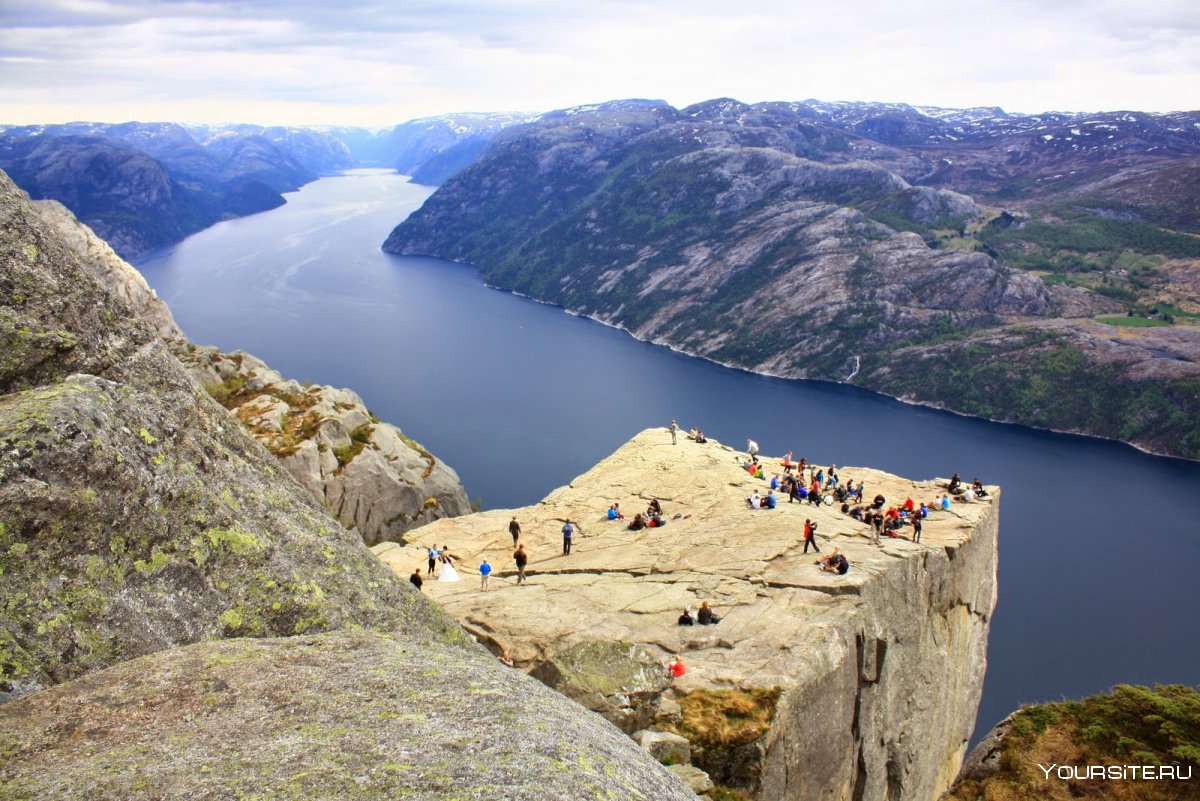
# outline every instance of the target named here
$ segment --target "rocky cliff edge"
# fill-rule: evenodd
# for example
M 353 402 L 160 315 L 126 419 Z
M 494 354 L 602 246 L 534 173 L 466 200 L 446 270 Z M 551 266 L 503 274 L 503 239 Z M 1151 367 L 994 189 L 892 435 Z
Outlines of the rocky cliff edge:
M 677 704 L 704 690 L 783 688 L 767 733 L 735 753 L 692 755 L 718 782 L 756 792 L 762 799 L 932 799 L 949 787 L 965 754 L 983 685 L 988 629 L 995 601 L 999 490 L 993 486 L 990 499 L 931 514 L 921 543 L 885 537 L 882 546 L 872 544 L 866 527 L 834 507 L 782 502 L 776 510 L 751 510 L 744 498 L 765 485 L 740 467 L 746 456 L 714 442 L 699 444 L 653 428 L 639 434 L 602 463 L 534 506 L 440 521 L 418 530 L 414 546 L 380 545 L 375 551 L 403 576 L 426 563 L 425 545 L 449 545 L 465 578 L 460 583 L 426 582 L 426 591 L 478 638 L 510 651 L 521 667 L 545 677 L 630 730 L 646 726 L 687 729 Z M 865 482 L 867 499 L 882 493 L 890 503 L 931 500 L 944 492 L 938 481 L 912 481 L 868 468 L 841 466 L 840 475 Z M 804 551 L 802 529 L 805 518 L 817 521 L 821 552 L 840 547 L 853 565 L 845 577 L 822 572 Z M 614 500 L 630 518 L 656 497 L 662 503 L 668 525 L 635 532 L 604 514 Z M 517 586 L 508 523 L 516 515 L 530 559 L 528 584 Z M 679 612 L 708 600 L 723 618 L 717 626 L 678 627 Z M 671 654 L 683 657 L 689 672 L 668 689 L 663 666 Z M 578 523 L 571 556 L 562 555 L 560 528 L 567 517 Z M 480 592 L 477 568 L 484 557 L 496 568 L 489 592 Z M 782 471 L 776 458 L 764 460 L 769 473 Z
M 612 726 L 536 682 L 497 663 L 442 611 L 376 561 L 358 536 L 331 519 L 253 438 L 198 385 L 130 305 L 107 288 L 10 181 L 0 176 L 0 629 L 0 797 L 30 799 L 398 798 L 463 799 L 688 799 L 690 791 Z

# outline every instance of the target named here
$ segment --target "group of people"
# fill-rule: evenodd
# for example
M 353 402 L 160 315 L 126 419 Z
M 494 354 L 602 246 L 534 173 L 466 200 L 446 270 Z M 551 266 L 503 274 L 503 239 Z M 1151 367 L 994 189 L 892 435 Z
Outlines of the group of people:
M 704 601 L 694 615 L 691 604 L 686 605 L 678 620 L 678 625 L 683 626 L 691 626 L 696 624 L 705 625 L 714 625 L 720 622 L 721 618 L 713 612 L 708 602 Z
M 638 512 L 626 527 L 630 530 L 637 531 L 647 528 L 660 527 L 667 524 L 660 501 L 656 497 L 649 502 L 645 513 Z M 625 516 L 620 510 L 619 502 L 615 502 L 607 509 L 606 516 L 608 520 L 624 520 Z

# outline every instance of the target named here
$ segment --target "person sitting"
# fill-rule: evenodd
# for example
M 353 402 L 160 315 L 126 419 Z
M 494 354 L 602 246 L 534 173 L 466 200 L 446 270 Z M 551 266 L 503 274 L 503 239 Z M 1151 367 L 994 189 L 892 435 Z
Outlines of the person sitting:
M 627 529 L 637 531 L 644 529 L 645 527 L 645 522 L 642 513 L 637 513 L 632 521 L 628 524 Z
M 756 489 L 746 500 L 751 509 L 761 509 L 761 497 Z
M 769 485 L 771 490 L 775 490 L 779 489 L 781 484 L 779 474 L 773 474 Z
M 973 487 L 967 487 L 962 493 L 960 497 L 965 502 L 969 503 L 974 502 L 975 498 L 975 493 Z
M 874 497 L 871 509 L 882 509 L 886 502 L 886 498 L 882 494 L 878 494 Z
M 915 515 L 919 518 L 924 519 L 928 517 L 929 509 L 924 502 L 921 502 L 918 509 L 916 510 Z
M 696 441 L 699 433 L 697 428 L 693 426 L 690 430 L 690 432 L 686 435 L 688 439 Z
M 659 499 L 653 498 L 648 505 L 646 515 L 649 517 L 661 516 L 663 512 Z
M 683 662 L 677 656 L 673 656 L 667 666 L 667 670 L 672 678 L 679 678 L 686 674 L 687 669 Z
M 952 494 L 958 494 L 961 483 L 961 479 L 959 473 L 955 472 L 949 482 L 947 489 Z
M 831 553 L 816 562 L 824 572 L 838 573 L 839 575 L 843 575 L 849 570 L 849 563 L 845 556 L 841 554 L 840 549 L 835 548 Z
M 846 489 L 839 485 L 835 485 L 833 492 L 835 500 L 839 502 L 844 502 L 848 497 L 848 493 Z
M 607 518 L 610 520 L 624 519 L 624 515 L 619 511 L 619 503 L 615 503 L 611 505 L 607 511 Z
M 769 491 L 763 502 L 763 506 L 768 509 L 775 509 L 777 504 L 777 498 L 774 491 Z
M 951 502 L 948 494 L 944 494 L 941 499 L 940 504 L 942 510 L 946 511 L 950 510 L 951 506 Z
M 713 625 L 719 623 L 720 619 L 711 609 L 708 602 L 703 601 L 697 615 L 697 621 L 702 625 Z
M 702 444 L 708 442 L 703 431 L 699 431 L 695 439 L 696 443 Z
M 979 478 L 976 477 L 972 484 L 972 488 L 977 498 L 984 499 L 987 497 L 987 492 L 983 486 Z
M 648 515 L 646 523 L 646 527 L 661 527 L 666 525 L 666 519 L 660 515 Z
M 691 613 L 691 606 L 687 605 L 678 619 L 678 625 L 683 626 L 690 626 L 694 625 L 694 620 Z
M 902 510 L 908 512 L 912 512 L 915 507 L 915 502 L 911 497 L 907 497 L 906 500 L 902 506 Z
M 504 650 L 498 659 L 501 663 L 508 667 L 514 667 L 515 663 L 508 650 Z

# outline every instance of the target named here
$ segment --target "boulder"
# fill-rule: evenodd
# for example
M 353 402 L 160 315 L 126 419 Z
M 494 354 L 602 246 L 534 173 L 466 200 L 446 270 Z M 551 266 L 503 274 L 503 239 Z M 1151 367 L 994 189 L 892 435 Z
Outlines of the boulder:
M 682 765 L 691 764 L 691 754 L 690 743 L 686 738 L 671 732 L 651 730 L 641 730 L 633 733 L 633 739 L 655 758 L 659 762 L 668 765 L 678 764 Z
M 701 794 L 713 789 L 714 784 L 707 773 L 691 765 L 683 764 L 672 764 L 667 768 L 674 776 L 682 781 L 696 794 Z
M 129 801 L 195 798 L 301 798 L 314 801 L 411 797 L 425 799 L 622 799 L 687 801 L 695 794 L 615 728 L 519 672 L 501 668 L 481 649 L 439 649 L 401 634 L 341 631 L 317 636 L 208 642 L 149 655 L 0 706 L 0 796 L 40 801 L 74 798 Z
M 578 643 L 555 654 L 553 658 L 538 665 L 531 673 L 534 677 L 606 718 L 625 731 L 631 733 L 648 725 L 654 718 L 656 699 L 670 682 L 661 660 L 647 648 L 640 645 L 593 640 Z

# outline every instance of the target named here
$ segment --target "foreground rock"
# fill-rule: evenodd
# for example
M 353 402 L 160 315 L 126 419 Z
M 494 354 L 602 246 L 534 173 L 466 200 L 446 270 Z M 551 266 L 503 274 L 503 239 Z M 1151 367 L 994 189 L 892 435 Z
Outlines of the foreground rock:
M 433 799 L 692 798 L 691 792 L 609 723 L 496 661 L 436 606 L 372 557 L 359 536 L 332 520 L 227 411 L 201 388 L 130 305 L 112 291 L 0 173 L 0 609 L 0 797 L 49 801 L 65 798 L 127 799 L 420 797 Z
M 928 519 L 921 544 L 886 538 L 881 548 L 871 544 L 865 527 L 831 507 L 783 503 L 776 510 L 749 510 L 743 498 L 765 485 L 740 468 L 740 455 L 716 443 L 671 445 L 667 431 L 645 430 L 599 465 L 531 508 L 490 511 L 421 528 L 414 547 L 381 546 L 375 550 L 403 576 L 425 563 L 424 544 L 450 544 L 465 579 L 458 583 L 426 582 L 426 591 L 478 638 L 510 650 L 520 666 L 538 673 L 569 661 L 589 642 L 638 644 L 660 656 L 681 655 L 689 671 L 673 683 L 673 694 L 684 697 L 714 689 L 782 689 L 768 733 L 739 747 L 737 760 L 710 746 L 691 758 L 718 783 L 757 791 L 760 798 L 933 798 L 949 786 L 966 751 L 982 689 L 990 617 L 994 604 L 999 490 L 988 503 L 959 504 Z M 868 500 L 878 492 L 892 502 L 930 500 L 943 491 L 936 482 L 914 482 L 867 468 L 841 467 L 840 475 L 864 481 Z M 817 520 L 821 548 L 841 547 L 853 566 L 845 577 L 822 572 L 803 551 L 803 519 Z M 668 518 L 667 526 L 635 532 L 603 516 L 608 505 L 618 500 L 628 517 L 658 497 Z M 531 558 L 529 584 L 516 586 L 507 523 L 515 513 Z M 630 688 L 625 664 L 614 672 L 597 663 L 595 670 L 615 686 L 606 711 L 620 720 Z M 680 627 L 675 622 L 686 603 L 696 607 L 708 600 L 723 618 L 716 626 Z M 561 528 L 566 517 L 579 522 L 571 556 L 561 556 Z M 490 592 L 479 592 L 476 567 L 485 556 L 496 568 Z M 679 713 L 660 701 L 658 719 Z M 745 757 L 756 753 L 762 761 L 747 770 Z M 690 725 L 685 705 L 680 731 Z
M 148 656 L 0 707 L 0 787 L 5 798 L 48 799 L 278 798 L 282 799 L 411 798 L 434 799 L 695 799 L 693 794 L 600 717 L 587 713 L 518 671 L 500 668 L 489 654 L 442 648 L 401 636 L 341 632 L 312 637 L 205 643 Z

